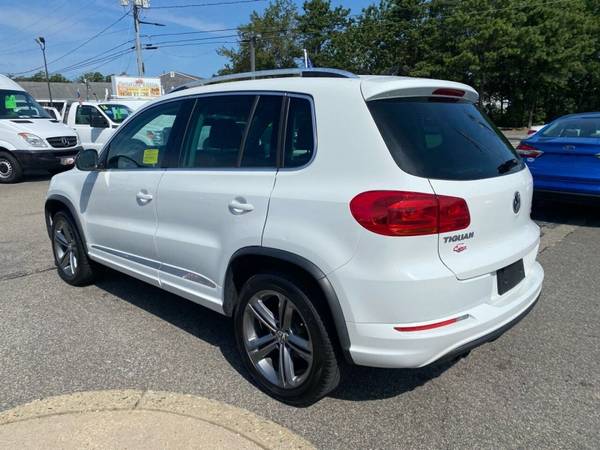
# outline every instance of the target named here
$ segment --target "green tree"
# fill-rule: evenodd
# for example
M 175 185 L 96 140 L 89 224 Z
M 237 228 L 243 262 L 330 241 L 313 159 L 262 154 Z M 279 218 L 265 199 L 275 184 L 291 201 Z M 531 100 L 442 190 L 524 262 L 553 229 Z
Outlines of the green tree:
M 86 80 L 89 82 L 104 82 L 106 78 L 102 73 L 98 72 L 88 72 L 79 76 L 76 81 L 82 83 Z
M 54 82 L 69 82 L 69 81 L 64 75 L 60 74 L 53 74 L 49 77 L 49 81 Z
M 296 67 L 295 59 L 301 56 L 302 52 L 297 42 L 297 12 L 295 4 L 290 0 L 275 0 L 260 14 L 255 11 L 251 14 L 249 23 L 238 28 L 238 35 L 240 42 L 239 48 L 229 48 L 223 47 L 218 50 L 219 54 L 228 58 L 229 62 L 218 73 L 225 74 L 250 71 L 250 64 L 249 39 L 255 35 L 255 61 L 257 70 Z
M 307 51 L 312 63 L 316 67 L 334 67 L 342 65 L 337 59 L 333 48 L 333 43 L 341 34 L 345 32 L 351 21 L 349 18 L 350 10 L 341 6 L 332 8 L 330 0 L 312 0 L 304 2 L 302 13 L 297 15 L 297 31 L 299 35 L 299 46 Z

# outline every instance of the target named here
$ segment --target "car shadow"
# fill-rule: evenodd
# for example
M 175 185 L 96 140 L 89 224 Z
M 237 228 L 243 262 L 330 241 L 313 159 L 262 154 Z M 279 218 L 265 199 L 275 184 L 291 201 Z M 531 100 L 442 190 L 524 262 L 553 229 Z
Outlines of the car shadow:
M 233 327 L 231 319 L 180 297 L 121 273 L 105 268 L 100 279 L 96 283 L 97 287 L 177 327 L 182 330 L 219 348 L 224 357 L 233 368 L 249 382 L 257 386 L 244 366 L 238 354 L 233 333 Z M 414 389 L 437 377 L 454 364 L 456 360 L 433 365 L 420 369 L 382 369 L 354 366 L 345 362 L 341 364 L 342 378 L 339 387 L 329 395 L 334 398 L 355 401 L 373 400 L 394 397 Z
M 553 224 L 564 224 L 593 227 L 600 227 L 600 198 L 574 197 L 570 197 L 558 195 L 539 195 L 535 194 L 532 210 L 532 219 L 538 222 Z

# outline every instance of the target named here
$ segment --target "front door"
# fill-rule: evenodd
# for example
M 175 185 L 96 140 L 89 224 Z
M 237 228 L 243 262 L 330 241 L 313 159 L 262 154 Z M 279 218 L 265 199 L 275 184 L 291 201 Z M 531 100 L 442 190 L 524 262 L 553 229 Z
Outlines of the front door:
M 171 133 L 172 129 L 185 120 L 177 121 L 178 114 L 184 111 L 186 104 L 181 100 L 161 104 L 147 110 L 130 121 L 113 139 L 100 157 L 104 170 L 90 173 L 84 187 L 80 208 L 85 222 L 87 243 L 90 257 L 103 262 L 154 284 L 158 284 L 158 271 L 159 265 L 154 238 L 157 227 L 157 191 L 171 152 L 179 153 L 180 133 Z
M 160 280 L 162 287 L 217 311 L 222 311 L 222 288 L 224 272 L 233 253 L 243 247 L 261 245 L 262 233 L 266 219 L 269 200 L 275 181 L 280 117 L 283 95 L 256 95 L 226 94 L 216 96 L 198 97 L 185 139 L 178 169 L 167 170 L 160 184 L 157 209 L 159 224 L 156 239 L 158 253 L 161 261 Z

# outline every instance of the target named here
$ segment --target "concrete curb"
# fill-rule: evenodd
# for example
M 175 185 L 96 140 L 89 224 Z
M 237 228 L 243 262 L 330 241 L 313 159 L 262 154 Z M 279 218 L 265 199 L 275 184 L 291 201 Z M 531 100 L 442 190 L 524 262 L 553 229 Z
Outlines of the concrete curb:
M 105 417 L 97 414 L 113 412 L 119 416 L 118 421 L 121 426 L 124 416 L 129 420 L 136 420 L 141 417 L 139 413 L 144 412 L 144 416 L 160 415 L 164 419 L 164 413 L 171 415 L 174 423 L 179 423 L 186 418 L 190 422 L 201 421 L 204 429 L 215 434 L 226 435 L 230 442 L 235 439 L 250 446 L 268 449 L 314 449 L 310 443 L 281 426 L 260 417 L 248 411 L 219 402 L 201 397 L 164 392 L 131 390 L 102 391 L 82 392 L 39 400 L 0 413 L 0 443 L 9 431 L 11 426 L 28 421 L 32 424 L 39 424 L 41 420 L 56 420 L 60 416 L 68 415 L 71 421 L 80 419 L 87 414 L 96 414 L 95 420 Z M 21 447 L 27 448 L 44 447 L 44 436 L 30 432 L 27 436 L 32 442 L 23 442 Z M 90 442 L 91 446 L 101 448 L 119 446 L 117 441 L 113 445 L 97 442 Z M 60 440 L 67 436 L 65 443 L 68 443 L 69 430 L 65 430 Z M 202 447 L 204 443 L 195 441 L 197 447 Z M 137 413 L 125 416 L 121 412 Z M 180 437 L 185 430 L 177 430 Z M 149 448 L 154 447 L 145 443 L 144 447 Z M 14 440 L 15 433 L 11 431 L 11 435 Z M 193 431 L 190 427 L 188 422 L 189 433 Z M 217 448 L 214 444 L 207 447 Z M 206 436 L 208 443 L 211 436 Z M 57 428 L 55 424 L 53 430 Z

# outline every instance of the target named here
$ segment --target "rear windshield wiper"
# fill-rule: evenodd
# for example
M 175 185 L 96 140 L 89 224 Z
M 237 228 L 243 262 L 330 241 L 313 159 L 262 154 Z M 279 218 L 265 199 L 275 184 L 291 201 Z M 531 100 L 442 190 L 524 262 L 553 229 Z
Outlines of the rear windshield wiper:
M 499 174 L 503 174 L 508 172 L 514 167 L 518 165 L 519 165 L 519 161 L 515 158 L 508 160 L 499 165 L 497 168 Z

